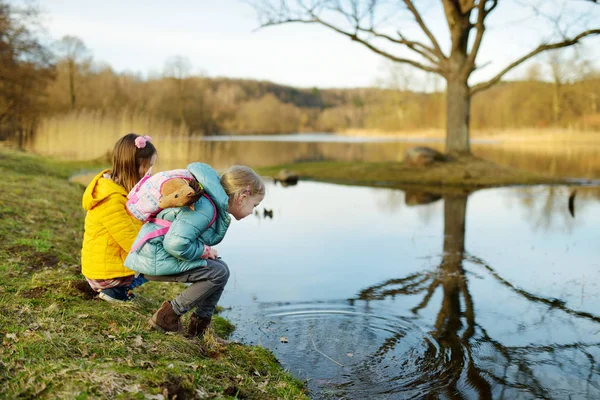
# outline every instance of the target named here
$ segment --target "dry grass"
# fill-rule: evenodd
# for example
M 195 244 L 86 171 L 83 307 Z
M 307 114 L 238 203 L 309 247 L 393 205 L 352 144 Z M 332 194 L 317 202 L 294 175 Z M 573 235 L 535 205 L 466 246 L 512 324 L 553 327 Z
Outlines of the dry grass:
M 550 128 L 548 129 L 522 129 L 500 130 L 474 131 L 473 138 L 482 138 L 499 140 L 506 144 L 514 143 L 519 145 L 529 143 L 537 145 L 561 145 L 565 143 L 574 144 L 585 144 L 591 142 L 595 142 L 600 144 L 600 132 L 563 129 Z
M 83 160 L 96 159 L 105 156 L 106 149 L 111 149 L 118 138 L 129 132 L 133 132 L 150 135 L 154 138 L 167 137 L 187 137 L 188 131 L 186 126 L 142 113 L 125 110 L 118 114 L 109 114 L 98 111 L 87 111 L 83 110 L 62 115 L 46 118 L 41 121 L 35 136 L 26 147 L 38 155 L 51 155 L 72 160 Z
M 541 129 L 526 128 L 522 129 L 504 129 L 472 130 L 471 139 L 491 139 L 501 141 L 505 144 L 515 143 L 520 145 L 525 142 L 529 142 L 537 144 L 561 144 L 566 142 L 573 143 L 586 143 L 593 142 L 600 143 L 600 132 L 594 131 L 587 131 L 553 128 Z M 365 129 L 348 129 L 340 134 L 351 136 L 374 137 L 389 137 L 424 138 L 428 139 L 435 138 L 444 140 L 447 132 L 443 129 L 414 130 L 398 131 L 389 131 Z

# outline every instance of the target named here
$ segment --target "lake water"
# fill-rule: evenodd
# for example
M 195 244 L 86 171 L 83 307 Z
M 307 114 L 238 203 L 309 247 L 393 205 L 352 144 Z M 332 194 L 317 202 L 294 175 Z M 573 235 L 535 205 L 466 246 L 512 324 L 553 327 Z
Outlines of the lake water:
M 280 362 L 296 376 L 308 380 L 312 398 L 380 399 L 447 398 L 556 398 L 600 399 L 600 259 L 597 246 L 600 241 L 600 189 L 579 187 L 575 200 L 574 218 L 567 207 L 571 188 L 542 186 L 482 190 L 468 196 L 448 196 L 424 205 L 406 205 L 415 195 L 400 190 L 345 186 L 301 181 L 296 187 L 269 186 L 266 199 L 258 214 L 233 224 L 219 251 L 233 271 L 221 304 L 232 308 L 223 314 L 238 326 L 233 337 L 245 343 L 259 344 L 274 351 Z M 272 218 L 264 215 L 264 209 L 274 212 Z
M 220 304 L 229 308 L 222 314 L 238 326 L 233 339 L 270 348 L 285 367 L 307 383 L 312 399 L 456 399 L 600 399 L 600 187 L 578 186 L 571 211 L 567 205 L 575 187 L 557 186 L 514 187 L 482 190 L 466 195 L 438 196 L 420 192 L 300 181 L 296 186 L 283 187 L 268 181 L 267 195 L 256 214 L 233 224 L 218 251 L 231 268 L 231 277 Z M 160 153 L 158 169 L 181 168 L 191 161 L 204 161 L 220 169 L 235 163 L 259 166 L 315 160 L 380 161 L 401 159 L 403 151 L 415 143 L 404 141 L 326 139 L 320 136 L 306 141 L 295 138 L 273 141 L 263 137 L 245 141 L 216 139 L 190 141 L 155 139 Z M 502 164 L 564 177 L 595 179 L 600 178 L 600 146 L 585 144 L 507 146 L 501 143 L 475 143 L 473 153 Z M 85 159 L 106 152 L 112 140 L 102 144 L 82 146 L 82 154 L 64 154 L 68 146 L 44 147 L 37 152 Z M 440 148 L 442 144 L 431 140 L 427 145 Z

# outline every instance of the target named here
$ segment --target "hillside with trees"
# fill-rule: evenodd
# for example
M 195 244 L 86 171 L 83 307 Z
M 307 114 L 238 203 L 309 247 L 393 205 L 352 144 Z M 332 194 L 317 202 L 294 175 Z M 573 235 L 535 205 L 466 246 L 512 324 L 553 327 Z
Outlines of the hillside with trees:
M 365 130 L 398 132 L 446 128 L 446 105 L 444 89 L 440 87 L 426 90 L 400 85 L 389 80 L 371 88 L 339 89 L 298 88 L 262 81 L 201 76 L 191 72 L 194 68 L 184 55 L 167 59 L 162 73 L 145 77 L 135 73 L 117 72 L 109 65 L 95 61 L 91 50 L 77 37 L 67 36 L 51 45 L 43 45 L 49 41 L 36 35 L 38 15 L 34 9 L 18 9 L 0 0 L 0 136 L 0 140 L 11 140 L 21 143 L 49 119 L 59 125 L 64 119 L 83 118 L 88 124 L 107 123 L 134 114 L 139 118 L 160 121 L 160 126 L 191 136 L 230 134 L 277 134 L 299 132 L 341 132 L 349 130 Z M 472 102 L 471 126 L 476 130 L 493 130 L 554 127 L 600 131 L 600 72 L 579 53 L 575 54 L 556 51 L 532 65 L 521 81 L 504 81 L 474 96 Z

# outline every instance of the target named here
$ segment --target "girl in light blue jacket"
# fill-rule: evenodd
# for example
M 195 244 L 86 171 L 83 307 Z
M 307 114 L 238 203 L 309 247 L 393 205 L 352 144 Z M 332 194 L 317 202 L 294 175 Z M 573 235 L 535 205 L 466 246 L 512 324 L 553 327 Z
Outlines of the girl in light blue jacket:
M 219 258 L 217 250 L 213 247 L 222 241 L 233 217 L 240 220 L 253 213 L 254 208 L 262 201 L 265 195 L 265 186 L 260 176 L 246 166 L 232 166 L 220 178 L 214 169 L 208 165 L 200 163 L 191 163 L 187 168 L 202 186 L 206 193 L 190 207 L 170 208 L 161 211 L 156 217 L 156 222 L 148 222 L 142 228 L 125 263 L 128 268 L 141 273 L 150 281 L 167 281 L 191 284 L 172 301 L 165 301 L 152 317 L 150 323 L 156 330 L 175 332 L 182 331 L 180 317 L 190 310 L 195 309 L 191 317 L 188 332 L 189 336 L 202 336 L 209 325 L 216 306 L 229 277 L 228 265 Z M 152 233 L 164 226 L 165 220 L 170 226 L 166 234 L 152 238 Z

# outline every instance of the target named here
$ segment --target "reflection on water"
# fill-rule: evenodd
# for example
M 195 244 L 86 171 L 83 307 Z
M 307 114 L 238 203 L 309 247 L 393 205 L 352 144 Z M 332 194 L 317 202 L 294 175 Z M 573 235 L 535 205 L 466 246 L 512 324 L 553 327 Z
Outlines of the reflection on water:
M 429 141 L 422 139 L 401 140 L 393 139 L 356 138 L 332 135 L 289 135 L 274 140 L 273 136 L 241 137 L 245 140 L 199 139 L 189 140 L 164 138 L 159 135 L 154 135 L 154 141 L 160 154 L 156 170 L 162 170 L 185 167 L 189 162 L 200 161 L 208 163 L 219 169 L 224 169 L 233 164 L 244 164 L 257 167 L 307 161 L 318 161 L 327 160 L 376 162 L 385 161 L 401 161 L 406 149 L 420 144 L 443 150 L 443 143 L 437 140 Z M 600 146 L 592 144 L 562 143 L 559 145 L 549 146 L 526 144 L 481 143 L 474 142 L 472 148 L 475 154 L 507 166 L 546 173 L 561 177 L 594 178 L 600 176 Z M 116 138 L 110 137 L 98 137 L 88 138 L 83 135 L 79 138 L 67 137 L 63 138 L 59 136 L 38 138 L 29 145 L 29 150 L 46 155 L 51 155 L 73 159 L 93 159 L 104 156 L 111 150 Z
M 600 398 L 600 263 L 598 248 L 600 213 L 600 189 L 578 188 L 576 218 L 568 212 L 569 189 L 562 187 L 507 188 L 479 191 L 471 195 L 416 196 L 397 190 L 338 186 L 304 181 L 290 188 L 269 185 L 265 206 L 276 211 L 272 219 L 259 218 L 235 224 L 220 250 L 232 269 L 232 278 L 221 303 L 233 308 L 225 313 L 238 327 L 234 337 L 249 343 L 257 343 L 273 350 L 284 366 L 301 378 L 307 378 L 312 398 L 376 399 L 449 398 L 487 398 L 525 399 Z M 410 198 L 426 199 L 420 206 Z

